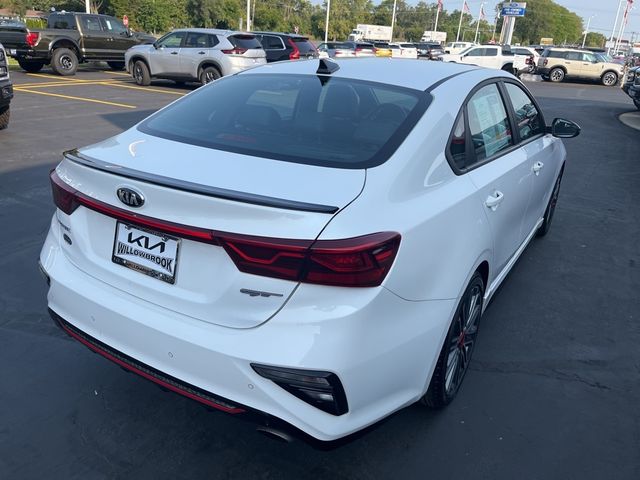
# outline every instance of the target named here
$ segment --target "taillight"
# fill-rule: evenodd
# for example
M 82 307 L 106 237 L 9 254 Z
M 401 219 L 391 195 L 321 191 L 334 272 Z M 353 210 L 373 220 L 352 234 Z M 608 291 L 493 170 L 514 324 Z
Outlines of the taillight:
M 224 54 L 241 55 L 245 53 L 249 49 L 236 47 L 232 49 L 223 49 L 222 51 Z
M 40 39 L 40 33 L 38 32 L 27 32 L 25 40 L 29 47 L 35 47 L 38 43 Z
M 547 66 L 548 62 L 548 59 L 545 59 L 543 63 L 544 66 Z
M 286 40 L 292 48 L 294 50 L 290 53 L 289 58 L 291 60 L 296 60 L 300 59 L 300 51 L 294 41 L 293 42 L 290 38 Z
M 79 192 L 62 180 L 54 170 L 50 176 L 55 205 L 65 214 L 70 215 L 81 205 L 89 209 L 122 221 L 196 241 L 223 247 L 239 270 L 246 273 L 306 283 L 350 287 L 373 287 L 381 284 L 391 268 L 400 245 L 401 235 L 395 232 L 381 232 L 347 239 L 331 240 L 305 240 L 269 238 L 222 232 L 170 222 L 149 217 L 110 205 Z
M 380 285 L 391 268 L 400 244 L 400 234 L 393 232 L 381 232 L 354 238 L 335 240 L 293 240 L 240 236 L 221 233 L 217 235 L 221 243 L 240 271 L 247 273 L 315 284 L 357 287 L 368 287 Z
M 534 59 L 533 55 L 529 55 L 525 61 L 525 64 L 529 65 L 533 65 L 533 59 Z

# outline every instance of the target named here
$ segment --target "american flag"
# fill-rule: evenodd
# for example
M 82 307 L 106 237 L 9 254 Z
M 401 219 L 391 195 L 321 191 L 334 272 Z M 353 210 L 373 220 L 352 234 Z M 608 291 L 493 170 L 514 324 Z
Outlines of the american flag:
M 624 13 L 624 18 L 623 16 L 625 26 L 627 25 L 628 21 L 628 17 L 634 2 L 634 0 L 627 0 L 627 4 Z
M 484 10 L 484 6 L 482 4 L 481 6 L 479 18 L 481 20 L 486 18 Z
M 439 12 L 443 10 L 443 0 L 438 0 L 438 2 L 437 7 Z
M 463 4 L 463 13 L 471 13 L 468 5 L 466 1 L 467 0 L 465 0 Z

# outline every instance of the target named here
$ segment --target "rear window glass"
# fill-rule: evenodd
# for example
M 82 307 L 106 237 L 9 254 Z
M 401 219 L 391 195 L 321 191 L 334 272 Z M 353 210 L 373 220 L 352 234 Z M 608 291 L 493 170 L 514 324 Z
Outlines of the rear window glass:
M 426 92 L 371 82 L 303 75 L 278 75 L 248 74 L 219 80 L 206 87 L 200 89 L 147 119 L 137 128 L 148 134 L 184 143 L 220 150 L 299 163 L 342 168 L 365 168 L 378 165 L 386 161 L 406 137 L 427 107 L 430 97 Z
M 295 44 L 298 48 L 300 52 L 300 53 L 304 54 L 306 53 L 315 52 L 316 49 L 314 45 L 306 38 L 293 37 L 292 39 Z
M 75 18 L 73 14 L 55 14 L 49 16 L 47 25 L 49 29 L 70 29 L 77 30 Z
M 235 35 L 227 37 L 232 45 L 236 48 L 245 49 L 262 49 L 262 45 L 254 35 Z

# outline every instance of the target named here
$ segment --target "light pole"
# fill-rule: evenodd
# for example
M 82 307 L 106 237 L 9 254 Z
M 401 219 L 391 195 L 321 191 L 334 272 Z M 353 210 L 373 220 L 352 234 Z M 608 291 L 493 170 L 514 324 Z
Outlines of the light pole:
M 91 13 L 90 0 L 85 0 L 85 3 L 86 13 Z
M 457 34 L 456 39 L 456 41 L 457 43 L 460 39 L 460 32 L 463 18 L 466 8 L 466 0 L 463 0 L 463 4 L 462 11 L 461 10 L 459 25 Z
M 247 18 L 246 23 L 246 31 L 249 32 L 251 31 L 251 0 L 247 0 L 246 9 Z
M 393 30 L 394 30 L 396 14 L 397 0 L 394 0 L 392 15 L 391 26 L 391 41 L 393 41 Z
M 583 41 L 582 44 L 582 48 L 586 47 L 585 46 L 587 35 L 588 35 L 591 21 L 596 15 L 592 15 L 594 16 L 589 17 L 586 29 L 584 33 Z
M 325 44 L 328 40 L 329 18 L 330 8 L 330 0 L 327 0 L 327 10 L 326 14 L 325 31 L 325 36 L 324 38 Z

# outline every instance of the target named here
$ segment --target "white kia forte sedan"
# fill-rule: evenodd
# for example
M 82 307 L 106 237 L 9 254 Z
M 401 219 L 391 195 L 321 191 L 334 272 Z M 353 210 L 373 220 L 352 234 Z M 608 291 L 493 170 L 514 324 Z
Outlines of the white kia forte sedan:
M 486 304 L 532 238 L 550 230 L 567 152 L 558 137 L 576 137 L 580 127 L 560 118 L 548 125 L 535 99 L 515 77 L 500 71 L 443 63 L 371 58 L 334 62 L 327 60 L 272 64 L 227 77 L 193 92 L 121 134 L 96 145 L 68 152 L 50 176 L 56 209 L 40 258 L 41 268 L 49 282 L 48 303 L 53 318 L 70 335 L 95 352 L 157 384 L 216 409 L 262 422 L 262 430 L 285 438 L 293 432 L 322 442 L 343 438 L 418 400 L 431 408 L 445 406 L 458 394 L 477 339 L 479 322 Z

